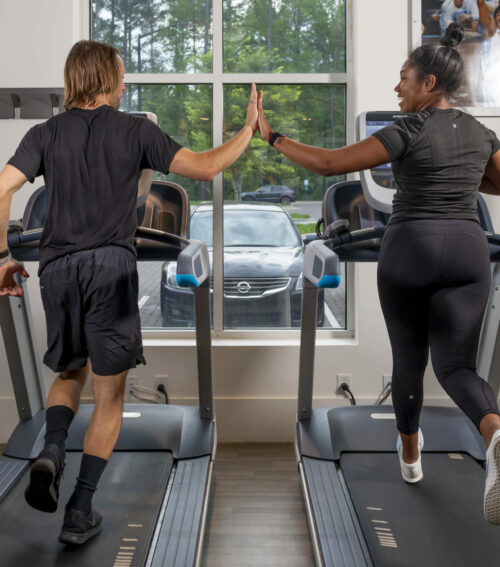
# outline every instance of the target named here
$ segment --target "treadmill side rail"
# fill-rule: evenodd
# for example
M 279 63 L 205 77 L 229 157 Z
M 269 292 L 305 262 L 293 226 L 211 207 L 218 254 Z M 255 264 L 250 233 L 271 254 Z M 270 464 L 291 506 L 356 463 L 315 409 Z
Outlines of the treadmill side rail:
M 19 282 L 23 290 L 23 296 L 19 297 L 0 296 L 0 322 L 10 374 L 15 395 L 18 413 L 21 420 L 29 420 L 44 407 L 45 395 L 41 368 L 37 351 L 29 302 L 27 285 L 23 278 Z
M 497 307 L 500 296 L 500 264 L 494 264 L 492 268 L 492 285 L 483 323 L 478 353 L 477 367 L 477 373 L 489 383 L 497 397 L 500 390 L 500 380 L 499 376 L 500 360 L 500 335 L 499 331 L 500 323 L 500 311 Z
M 308 458 L 304 458 L 299 466 L 308 515 L 309 523 L 314 542 L 317 567 L 373 567 L 372 561 L 360 529 L 358 520 L 353 509 L 348 503 L 341 480 L 334 462 Z
M 152 547 L 154 554 L 152 560 L 146 563 L 152 567 L 197 567 L 200 561 L 205 519 L 206 514 L 212 467 L 212 460 L 208 456 L 195 459 L 182 460 L 178 462 L 170 492 L 167 495 L 168 500 L 159 532 L 155 536 Z
M 4 456 L 0 456 L 0 503 L 5 498 L 12 488 L 17 482 L 29 465 L 29 461 L 27 460 L 14 459 Z

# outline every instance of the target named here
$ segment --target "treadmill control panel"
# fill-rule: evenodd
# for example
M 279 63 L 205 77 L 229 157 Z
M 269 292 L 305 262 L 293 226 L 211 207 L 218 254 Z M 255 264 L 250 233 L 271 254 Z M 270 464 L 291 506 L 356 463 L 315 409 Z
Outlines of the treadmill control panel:
M 367 202 L 374 208 L 386 213 L 392 213 L 392 201 L 397 187 L 392 170 L 391 164 L 387 163 L 368 170 L 360 172 L 360 177 L 363 189 Z M 380 129 L 391 124 L 399 118 L 406 116 L 405 114 L 399 112 L 383 111 L 362 112 L 357 119 L 357 140 L 360 141 L 372 135 Z

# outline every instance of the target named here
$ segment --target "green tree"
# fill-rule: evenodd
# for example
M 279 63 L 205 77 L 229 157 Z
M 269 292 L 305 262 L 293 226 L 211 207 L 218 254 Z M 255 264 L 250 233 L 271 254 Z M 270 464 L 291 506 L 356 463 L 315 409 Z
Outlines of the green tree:
M 343 85 L 258 85 L 264 92 L 264 106 L 269 121 L 275 129 L 305 144 L 332 148 L 345 145 L 345 89 Z M 242 192 L 253 191 L 260 186 L 268 184 L 285 184 L 296 191 L 298 199 L 321 200 L 326 189 L 333 183 L 343 179 L 342 176 L 327 178 L 312 173 L 299 166 L 272 148 L 256 134 L 248 149 L 232 167 L 224 172 L 224 198 L 239 200 Z M 224 139 L 231 137 L 243 125 L 248 97 L 248 87 L 227 85 L 224 90 Z
M 345 72 L 345 0 L 339 0 L 243 0 L 224 0 L 224 71 L 241 73 L 268 72 L 276 73 Z M 115 44 L 120 49 L 128 72 L 210 72 L 212 68 L 212 0 L 92 0 L 92 38 Z M 264 103 L 267 115 L 274 128 L 306 144 L 334 148 L 345 144 L 345 89 L 343 85 L 259 85 L 265 92 Z M 124 109 L 152 111 L 157 114 L 160 127 L 183 145 L 199 152 L 212 147 L 212 119 L 213 93 L 211 85 L 137 85 L 127 88 L 122 105 Z M 325 179 L 298 166 L 265 144 L 257 134 L 246 152 L 224 175 L 224 198 L 239 200 L 243 191 L 251 191 L 264 184 L 284 184 L 294 189 L 299 199 L 321 199 L 327 187 L 339 178 Z M 224 85 L 224 139 L 228 139 L 244 125 L 250 85 Z M 212 198 L 210 183 L 178 178 L 192 200 L 203 200 Z
M 224 67 L 226 72 L 284 72 L 288 73 L 329 72 L 345 72 L 345 0 L 254 0 L 249 3 L 238 0 L 224 0 Z M 255 58 L 247 57 L 244 52 L 250 52 Z

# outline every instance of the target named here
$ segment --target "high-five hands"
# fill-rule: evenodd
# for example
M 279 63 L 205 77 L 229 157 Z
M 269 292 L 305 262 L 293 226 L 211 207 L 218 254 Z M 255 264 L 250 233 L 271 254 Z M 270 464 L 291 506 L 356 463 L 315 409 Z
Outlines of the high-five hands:
M 258 100 L 258 125 L 261 136 L 263 140 L 268 141 L 270 135 L 273 131 L 270 126 L 265 116 L 262 102 L 263 96 L 263 92 L 260 90 Z
M 269 141 L 269 136 L 274 133 L 265 116 L 263 106 L 263 91 L 257 92 L 255 83 L 253 82 L 251 92 L 250 99 L 247 111 L 246 124 L 252 128 L 253 135 L 259 129 L 261 136 L 264 141 Z
M 254 135 L 258 128 L 258 102 L 262 96 L 262 90 L 257 95 L 256 85 L 252 84 L 250 99 L 249 104 L 247 110 L 246 125 L 250 126 Z

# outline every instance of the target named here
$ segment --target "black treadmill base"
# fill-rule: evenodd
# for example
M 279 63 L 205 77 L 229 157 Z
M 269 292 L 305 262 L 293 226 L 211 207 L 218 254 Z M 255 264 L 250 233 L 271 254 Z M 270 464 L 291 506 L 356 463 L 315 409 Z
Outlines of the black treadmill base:
M 103 532 L 82 546 L 65 546 L 57 540 L 62 525 L 64 506 L 73 490 L 80 463 L 81 453 L 67 453 L 66 466 L 61 484 L 61 491 L 58 510 L 53 514 L 44 513 L 30 508 L 24 499 L 24 491 L 29 479 L 28 471 L 4 500 L 0 517 L 0 531 L 1 565 L 12 567 L 36 566 L 65 567 L 87 567 L 92 565 L 103 567 L 119 564 L 122 558 L 129 567 L 143 566 L 145 562 L 173 463 L 171 453 L 164 452 L 150 453 L 133 452 L 113 454 L 100 482 L 94 498 L 95 507 L 103 514 Z
M 481 466 L 466 454 L 424 453 L 422 458 L 424 477 L 422 484 L 409 485 L 402 480 L 397 453 L 344 453 L 341 458 L 341 468 L 375 566 L 394 567 L 469 567 L 473 565 L 497 565 L 500 557 L 500 528 L 489 524 L 484 518 L 482 508 L 485 472 Z

